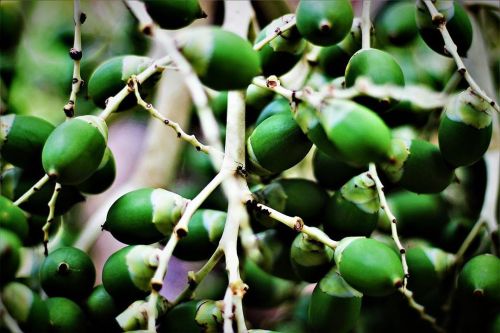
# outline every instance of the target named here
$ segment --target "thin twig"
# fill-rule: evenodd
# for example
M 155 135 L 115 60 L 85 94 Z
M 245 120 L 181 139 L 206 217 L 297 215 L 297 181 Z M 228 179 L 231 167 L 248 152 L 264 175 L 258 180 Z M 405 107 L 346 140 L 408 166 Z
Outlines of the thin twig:
M 483 227 L 487 226 L 487 225 L 486 221 L 478 220 L 472 229 L 467 236 L 457 252 L 455 256 L 455 265 L 459 265 L 463 259 L 463 257 L 466 252 Z
M 433 329 L 438 332 L 443 332 L 441 333 L 447 332 L 442 327 L 437 324 L 437 319 L 425 312 L 425 308 L 421 304 L 417 303 L 413 297 L 413 293 L 409 290 L 405 288 L 400 288 L 399 291 L 406 297 L 411 308 L 415 309 L 420 315 L 421 319 L 430 323 Z
M 14 202 L 14 205 L 18 206 L 29 199 L 32 195 L 38 191 L 48 182 L 50 178 L 49 175 L 46 174 L 38 181 L 26 192 Z
M 43 234 L 44 255 L 48 257 L 48 249 L 49 235 L 50 227 L 54 220 L 55 210 L 55 208 L 57 201 L 58 196 L 61 189 L 61 184 L 57 183 L 56 183 L 54 187 L 54 190 L 50 200 L 48 201 L 49 213 L 46 222 L 42 228 Z
M 372 24 L 370 17 L 371 0 L 363 0 L 362 7 L 361 29 L 362 37 L 362 49 L 369 49 L 370 47 Z
M 296 25 L 296 16 L 292 16 L 289 21 L 285 23 L 281 26 L 276 28 L 273 33 L 268 35 L 263 39 L 257 43 L 253 46 L 253 49 L 257 51 L 261 50 L 264 46 L 286 31 L 292 28 Z
M 379 196 L 381 208 L 383 209 L 387 216 L 390 222 L 391 226 L 391 234 L 394 241 L 400 253 L 401 257 L 404 275 L 402 288 L 405 289 L 407 284 L 407 280 L 409 276 L 409 272 L 406 257 L 406 251 L 399 239 L 397 228 L 397 220 L 390 208 L 387 202 L 383 189 L 384 187 L 378 176 L 375 164 L 370 162 L 369 167 L 369 174 L 374 181 L 376 186 L 377 191 Z

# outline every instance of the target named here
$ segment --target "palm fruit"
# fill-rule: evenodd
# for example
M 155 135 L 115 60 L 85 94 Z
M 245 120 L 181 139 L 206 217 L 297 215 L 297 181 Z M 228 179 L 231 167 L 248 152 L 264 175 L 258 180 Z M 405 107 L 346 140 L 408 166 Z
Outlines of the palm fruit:
M 12 280 L 13 280 L 20 265 L 20 252 L 22 245 L 21 241 L 15 233 L 9 230 L 0 227 L 0 265 L 1 269 L 0 280 L 0 286 Z
M 472 26 L 468 15 L 460 3 L 455 1 L 451 1 L 439 0 L 434 3 L 438 11 L 443 14 L 447 29 L 453 41 L 457 47 L 458 54 L 463 57 L 467 57 L 467 52 L 471 46 L 473 33 Z M 425 42 L 431 49 L 440 54 L 446 56 L 451 56 L 445 49 L 444 41 L 440 32 L 437 27 L 432 21 L 432 17 L 423 1 L 417 1 L 416 8 L 416 21 L 420 35 Z
M 301 35 L 311 43 L 322 46 L 327 46 L 335 44 L 339 42 L 348 34 L 352 24 L 354 13 L 350 1 L 346 0 L 331 0 L 325 1 L 301 0 L 298 6 L 296 13 L 297 27 Z
M 96 274 L 95 268 L 93 263 L 89 256 L 81 250 L 73 247 L 61 247 L 49 254 L 43 262 L 40 268 L 40 282 L 43 289 L 47 295 L 52 297 L 56 296 L 65 297 L 74 300 L 79 300 L 88 296 L 91 292 L 95 282 Z
M 458 280 L 458 290 L 464 299 L 469 299 L 476 298 L 482 302 L 496 306 L 500 306 L 500 259 L 494 255 L 488 254 L 483 254 L 474 257 L 466 263 L 459 275 Z
M 391 139 L 391 134 L 389 129 L 380 118 L 379 116 L 372 111 L 354 102 L 346 100 L 331 100 L 324 109 L 320 110 L 319 118 L 322 126 L 328 138 L 339 152 L 342 160 L 350 164 L 363 166 L 371 162 L 377 162 L 386 159 L 389 154 Z
M 453 218 L 447 223 L 442 231 L 438 244 L 442 249 L 449 252 L 456 253 L 460 248 L 467 236 L 473 228 L 476 221 L 469 218 L 460 216 Z M 478 244 L 480 237 L 469 246 L 471 250 L 476 248 Z
M 226 212 L 206 209 L 201 209 L 196 211 L 189 222 L 189 231 L 186 237 L 180 239 L 173 253 L 177 257 L 183 260 L 193 261 L 207 259 L 209 258 L 216 248 L 222 235 L 224 228 L 227 216 Z
M 81 183 L 76 186 L 78 190 L 84 193 L 91 194 L 95 194 L 102 193 L 110 187 L 114 181 L 116 174 L 115 160 L 112 152 L 107 146 L 103 157 L 98 167 L 94 173 L 88 178 Z
M 382 163 L 381 166 L 388 178 L 393 182 L 398 184 L 407 190 L 418 193 L 438 193 L 445 189 L 451 182 L 453 175 L 453 170 L 445 161 L 438 148 L 431 143 L 420 139 L 408 140 L 397 138 L 393 138 L 391 145 L 391 155 L 387 162 Z
M 127 244 L 149 244 L 157 242 L 169 236 L 175 225 L 180 219 L 187 204 L 187 200 L 180 196 L 172 192 L 162 189 L 143 188 L 126 193 L 113 203 L 108 212 L 106 221 L 102 227 L 113 235 L 118 240 Z
M 361 31 L 360 27 L 361 21 L 359 18 L 354 18 L 350 33 L 339 43 L 331 46 L 323 47 L 320 52 L 318 58 L 320 67 L 324 72 L 324 73 L 333 78 L 344 76 L 346 67 L 353 54 L 361 48 Z
M 14 1 L 2 1 L 0 4 L 0 38 L 2 42 L 0 44 L 0 49 L 4 51 L 8 50 L 14 47 L 19 43 L 23 29 L 24 25 L 24 20 L 23 15 L 21 9 L 21 3 Z
M 48 331 L 49 325 L 49 314 L 47 306 L 43 301 L 40 296 L 25 285 L 18 282 L 12 282 L 3 287 L 1 298 L 6 310 L 16 321 L 21 329 L 25 332 L 37 332 L 44 333 Z
M 256 51 L 254 51 L 250 43 L 232 32 L 227 31 L 217 27 L 199 27 L 191 29 L 180 36 L 178 40 L 181 46 L 181 51 L 186 58 L 190 63 L 203 84 L 215 90 L 231 90 L 246 89 L 254 77 L 261 73 L 259 57 Z M 228 52 L 228 50 L 238 50 L 238 52 Z
M 369 236 L 376 227 L 378 219 L 378 212 L 380 208 L 380 200 L 373 180 L 367 171 L 351 179 L 335 193 L 327 203 L 325 215 L 323 222 L 325 232 L 331 237 L 335 239 L 340 239 L 349 236 Z
M 144 300 L 140 300 L 136 301 L 131 304 L 122 312 L 118 315 L 115 319 L 117 323 L 120 328 L 119 332 L 125 331 L 126 332 L 137 332 L 146 333 L 151 331 L 146 330 L 148 323 L 148 317 L 144 315 L 149 309 L 148 299 Z M 168 309 L 168 301 L 163 297 L 160 294 L 156 301 L 156 307 L 154 315 L 156 320 L 159 317 L 164 316 Z
M 263 46 L 258 52 L 264 76 L 275 75 L 279 76 L 291 70 L 300 59 L 305 50 L 307 44 L 298 31 L 296 27 L 293 27 L 279 35 L 272 41 Z M 269 35 L 274 34 L 278 28 L 289 22 L 293 14 L 287 14 L 274 20 L 260 31 L 254 43 L 258 43 Z
M 41 160 L 42 150 L 45 143 L 50 134 L 55 128 L 52 124 L 43 119 L 34 116 L 9 114 L 9 115 L 0 116 L 0 142 L 1 140 L 0 152 L 2 159 L 14 165 L 22 168 L 33 169 L 41 166 Z
M 247 151 L 248 167 L 251 172 L 260 175 L 265 176 L 277 174 L 293 166 L 302 160 L 307 154 L 311 148 L 312 144 L 302 132 L 299 127 L 290 114 L 278 114 L 270 117 L 257 126 L 247 140 Z
M 147 11 L 155 22 L 163 29 L 179 29 L 190 25 L 194 20 L 207 17 L 206 13 L 202 10 L 198 0 L 146 0 L 145 3 Z
M 106 108 L 106 100 L 115 95 L 126 86 L 129 79 L 132 75 L 136 75 L 142 72 L 153 63 L 152 59 L 147 57 L 131 55 L 124 55 L 108 59 L 97 67 L 92 74 L 88 82 L 88 94 L 96 106 L 102 108 Z M 139 90 L 143 99 L 149 93 L 160 77 L 159 72 L 151 77 L 141 85 Z M 118 108 L 119 111 L 127 110 L 137 104 L 136 96 L 132 92 L 121 102 Z
M 192 298 L 198 300 L 209 299 L 223 299 L 228 285 L 228 279 L 227 275 L 225 271 L 221 269 L 216 269 L 211 272 L 197 285 L 196 290 Z
M 480 97 L 473 94 L 469 89 L 453 97 L 444 109 L 445 113 L 441 120 L 438 133 L 439 143 L 439 148 L 446 161 L 455 167 L 469 165 L 479 160 L 488 148 L 492 135 L 492 118 L 493 108 L 485 101 Z
M 250 84 L 246 91 L 245 98 L 246 110 L 245 114 L 246 118 L 246 124 L 251 124 L 255 122 L 260 113 L 262 109 L 272 101 L 275 96 L 274 92 L 268 89 L 264 88 L 251 84 Z M 224 117 L 224 121 L 226 120 Z
M 404 46 L 413 42 L 418 34 L 418 30 L 415 17 L 415 5 L 411 2 L 402 2 L 388 3 L 380 12 L 375 21 L 375 28 L 377 35 L 377 39 L 384 45 Z
M 259 115 L 255 123 L 256 126 L 260 125 L 263 121 L 274 115 L 279 114 L 290 114 L 291 112 L 290 105 L 287 99 L 283 98 L 276 98 L 276 99 L 267 104 L 262 110 Z
M 88 332 L 88 322 L 81 308 L 76 303 L 69 299 L 61 297 L 51 297 L 45 301 L 49 310 L 50 325 L 49 332 L 54 333 L 83 333 Z M 79 286 L 73 286 L 76 288 Z
M 102 275 L 102 283 L 107 292 L 115 299 L 120 302 L 128 302 L 146 297 L 151 289 L 150 281 L 158 265 L 158 258 L 160 250 L 151 246 L 144 245 L 126 246 L 112 254 L 108 259 L 104 265 Z
M 296 274 L 304 281 L 311 282 L 317 282 L 332 268 L 334 251 L 325 245 L 309 238 L 305 234 L 299 233 L 293 242 L 291 247 L 290 258 L 291 262 Z
M 335 269 L 331 269 L 319 282 L 314 289 L 308 311 L 308 325 L 316 332 L 325 332 L 337 333 L 348 332 L 353 329 L 360 315 L 361 305 L 363 294 L 358 291 L 349 285 Z
M 197 333 L 202 331 L 208 333 L 212 333 L 221 332 L 223 323 L 222 306 L 222 302 L 210 300 L 193 300 L 177 305 L 171 309 L 161 321 L 159 331 L 161 333 Z
M 400 258 L 391 248 L 384 244 L 373 239 L 362 237 L 348 237 L 341 240 L 335 251 L 335 261 L 341 275 L 347 283 L 365 295 L 370 296 L 386 296 L 392 293 L 398 288 L 402 286 L 404 274 Z
M 93 290 L 85 302 L 85 311 L 87 316 L 95 327 L 105 328 L 109 331 L 117 331 L 118 325 L 116 321 L 112 319 L 116 317 L 119 314 L 120 308 L 113 298 L 106 290 L 103 285 L 98 285 Z
M 332 157 L 318 149 L 315 152 L 313 158 L 313 168 L 314 176 L 319 184 L 323 187 L 332 190 L 337 190 L 353 177 L 362 173 L 363 169 L 352 166 L 345 163 L 336 158 Z
M 405 80 L 403 72 L 401 68 L 394 58 L 387 52 L 371 48 L 357 51 L 351 58 L 345 70 L 345 84 L 347 88 L 353 86 L 358 78 L 365 77 L 375 84 L 380 85 L 386 85 L 405 86 Z M 365 96 L 360 96 L 355 99 L 360 103 L 377 112 L 381 112 L 386 111 L 398 102 L 390 99 L 384 99 L 378 100 L 374 98 Z
M 411 277 L 408 281 L 408 288 L 419 295 L 424 295 L 435 290 L 436 287 L 441 285 L 447 275 L 450 271 L 454 264 L 455 259 L 454 255 L 437 248 L 424 243 L 415 243 L 417 244 L 407 246 L 407 251 L 406 255 L 409 269 L 409 273 Z
M 246 259 L 243 263 L 242 272 L 242 278 L 249 287 L 243 299 L 244 304 L 251 307 L 268 308 L 274 307 L 293 297 L 295 293 L 294 288 L 294 283 L 290 281 L 274 276 L 264 271 L 250 259 Z
M 18 206 L 14 205 L 12 201 L 0 195 L 0 228 L 8 229 L 16 234 L 20 240 L 24 240 L 28 235 L 29 226 L 25 214 Z
M 106 147 L 108 132 L 107 126 L 104 120 L 98 117 L 89 115 L 77 117 L 65 122 L 57 127 L 50 135 L 45 143 L 42 153 L 42 162 L 45 172 L 51 177 L 56 179 L 59 184 L 66 185 L 74 185 L 80 183 L 92 175 L 98 167 L 103 157 Z

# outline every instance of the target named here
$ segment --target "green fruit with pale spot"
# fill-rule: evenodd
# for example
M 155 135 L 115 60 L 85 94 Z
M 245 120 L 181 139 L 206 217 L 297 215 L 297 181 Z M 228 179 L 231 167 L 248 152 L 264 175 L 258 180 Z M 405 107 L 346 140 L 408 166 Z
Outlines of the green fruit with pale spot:
M 461 296 L 467 300 L 475 299 L 487 304 L 498 307 L 500 304 L 500 259 L 492 254 L 483 254 L 474 257 L 466 263 L 459 275 L 458 280 L 458 290 Z
M 321 243 L 308 238 L 300 232 L 292 243 L 290 254 L 290 259 L 295 272 L 301 280 L 309 282 L 317 282 L 331 269 L 334 264 L 333 258 L 334 250 Z
M 159 333 L 196 333 L 200 332 L 213 333 L 221 332 L 223 323 L 222 302 L 210 300 L 192 300 L 187 302 L 177 305 L 168 312 L 163 318 L 160 323 Z
M 114 156 L 111 150 L 107 146 L 103 157 L 98 167 L 94 173 L 88 178 L 84 181 L 76 186 L 77 189 L 82 192 L 88 194 L 98 194 L 103 192 L 109 188 L 113 183 L 115 179 L 116 175 L 116 169 Z
M 187 26 L 197 19 L 208 17 L 201 7 L 198 0 L 146 0 L 145 3 L 147 11 L 155 22 L 163 29 L 179 29 Z
M 361 237 L 348 237 L 341 240 L 335 251 L 335 261 L 341 275 L 347 283 L 365 295 L 370 296 L 386 296 L 393 293 L 402 286 L 404 274 L 400 258 L 391 248 L 384 244 L 373 239 Z
M 47 139 L 55 127 L 50 123 L 43 119 L 34 116 L 10 114 L 8 115 L 0 116 L 0 142 L 1 140 L 0 152 L 2 159 L 14 165 L 22 168 L 33 169 L 38 168 L 41 164 L 41 160 L 42 150 Z
M 61 297 L 53 297 L 47 299 L 45 302 L 48 308 L 50 321 L 49 333 L 84 333 L 88 332 L 89 327 L 87 319 L 81 308 L 73 301 L 69 299 Z
M 19 268 L 20 264 L 20 252 L 22 245 L 21 241 L 16 234 L 9 230 L 0 227 L 0 265 L 1 269 L 0 280 L 0 285 L 2 285 L 13 280 Z
M 339 42 L 349 33 L 352 23 L 354 15 L 351 3 L 347 0 L 326 0 L 322 1 L 308 0 L 301 0 L 296 12 L 297 27 L 301 35 L 310 42 L 317 45 L 324 46 L 332 45 Z
M 118 240 L 127 244 L 149 244 L 157 242 L 169 236 L 183 213 L 187 203 L 186 199 L 172 192 L 162 189 L 143 188 L 126 193 L 113 203 L 109 210 L 104 224 L 103 229 L 108 231 Z
M 318 184 L 325 188 L 332 190 L 337 190 L 353 177 L 363 172 L 363 168 L 358 168 L 341 161 L 337 158 L 332 157 L 318 149 L 315 152 L 313 158 L 313 172 Z
M 24 240 L 28 235 L 29 228 L 26 216 L 24 212 L 10 200 L 0 195 L 0 228 L 8 229 L 13 232 L 18 236 L 20 240 Z
M 190 63 L 203 84 L 215 90 L 233 90 L 246 89 L 254 77 L 260 74 L 261 70 L 259 56 L 248 41 L 231 32 L 222 29 L 217 27 L 200 27 L 191 29 L 178 37 L 182 53 Z M 237 52 L 228 52 L 228 50 L 237 50 Z
M 65 122 L 57 127 L 50 135 L 45 143 L 42 153 L 42 161 L 45 172 L 51 177 L 55 178 L 57 182 L 63 185 L 74 185 L 82 182 L 93 174 L 97 169 L 103 157 L 106 148 L 108 132 L 107 126 L 104 120 L 95 116 L 80 116 Z

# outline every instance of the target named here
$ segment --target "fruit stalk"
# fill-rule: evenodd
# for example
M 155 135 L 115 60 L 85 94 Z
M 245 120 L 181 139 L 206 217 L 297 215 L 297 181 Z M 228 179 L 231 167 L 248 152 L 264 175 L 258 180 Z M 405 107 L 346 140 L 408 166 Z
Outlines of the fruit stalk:
M 18 206 L 29 199 L 32 195 L 38 191 L 47 183 L 50 178 L 49 175 L 46 174 L 38 181 L 26 192 L 14 202 L 14 205 Z
M 421 318 L 426 321 L 430 323 L 432 327 L 436 332 L 440 332 L 442 333 L 446 332 L 442 327 L 437 324 L 437 319 L 432 316 L 428 314 L 425 312 L 425 308 L 421 304 L 417 303 L 413 297 L 413 293 L 409 290 L 404 288 L 400 288 L 399 291 L 407 298 L 409 305 L 419 313 Z
M 361 29 L 362 35 L 362 49 L 369 49 L 370 47 L 371 32 L 372 28 L 372 23 L 370 17 L 371 0 L 363 0 L 362 7 Z
M 296 23 L 296 19 L 294 15 L 290 20 L 281 26 L 276 28 L 274 32 L 263 39 L 257 43 L 253 46 L 253 49 L 257 51 L 261 50 L 263 47 L 274 39 L 279 36 L 284 32 L 294 27 Z
M 474 93 L 482 98 L 486 101 L 498 112 L 500 112 L 500 108 L 496 102 L 485 93 L 472 77 L 466 67 L 457 51 L 457 47 L 450 35 L 446 25 L 446 21 L 442 13 L 439 12 L 431 0 L 423 0 L 432 18 L 433 23 L 436 25 L 442 36 L 444 41 L 446 51 L 452 56 L 457 66 L 457 70 L 465 79 Z
M 58 196 L 61 189 L 61 185 L 62 184 L 56 183 L 54 187 L 54 190 L 50 200 L 48 201 L 49 213 L 46 222 L 42 228 L 43 234 L 44 255 L 48 257 L 48 249 L 49 233 L 50 227 L 52 223 L 54 220 L 55 208 Z

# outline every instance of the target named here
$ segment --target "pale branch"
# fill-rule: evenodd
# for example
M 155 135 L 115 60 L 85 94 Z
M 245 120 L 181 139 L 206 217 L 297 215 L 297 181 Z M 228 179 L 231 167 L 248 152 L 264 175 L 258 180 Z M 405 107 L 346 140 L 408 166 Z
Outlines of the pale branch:
M 38 181 L 26 192 L 14 202 L 14 205 L 18 206 L 28 200 L 33 194 L 37 192 L 48 182 L 50 178 L 49 175 L 46 174 Z
M 136 99 L 138 104 L 151 114 L 150 115 L 159 120 L 171 128 L 175 131 L 178 138 L 190 144 L 198 150 L 203 152 L 209 155 L 214 154 L 220 155 L 218 158 L 223 158 L 224 153 L 216 150 L 209 146 L 205 145 L 198 140 L 194 135 L 188 135 L 181 127 L 178 123 L 171 120 L 165 117 L 150 103 L 145 102 L 141 96 L 139 90 L 139 86 L 135 76 L 131 77 L 131 83 L 133 87 Z
M 370 47 L 372 24 L 370 17 L 371 0 L 363 0 L 362 7 L 361 27 L 362 43 L 362 49 L 369 49 Z
M 285 22 L 282 26 L 277 27 L 272 33 L 268 35 L 263 39 L 255 44 L 253 47 L 254 50 L 258 51 L 262 49 L 263 47 L 286 31 L 292 28 L 296 25 L 296 16 L 292 16 L 289 21 Z
M 148 331 L 155 332 L 156 332 L 156 327 L 157 309 L 156 309 L 159 296 L 159 290 L 156 290 L 153 288 L 149 297 L 146 308 L 147 316 L 148 319 L 147 324 Z
M 464 78 L 467 82 L 474 93 L 485 100 L 487 102 L 499 113 L 500 109 L 497 103 L 485 93 L 472 77 L 467 69 L 458 52 L 457 47 L 452 38 L 446 26 L 446 20 L 443 14 L 439 12 L 431 0 L 423 0 L 432 18 L 432 22 L 436 25 L 442 36 L 445 46 L 445 51 L 451 55 L 457 66 L 457 70 Z
M 74 0 L 74 11 L 73 16 L 75 28 L 74 33 L 74 43 L 72 48 L 70 49 L 69 54 L 74 61 L 71 91 L 68 103 L 64 107 L 64 112 L 67 118 L 68 119 L 74 117 L 76 106 L 76 101 L 77 95 L 83 83 L 81 76 L 80 69 L 80 62 L 82 57 L 81 28 L 81 24 L 83 24 L 87 16 L 80 10 L 80 0 Z
M 500 256 L 499 224 L 496 206 L 497 208 L 498 197 L 500 194 L 500 177 L 499 173 L 500 167 L 500 159 L 499 148 L 489 150 L 484 156 L 484 159 L 486 163 L 487 175 L 487 182 L 483 205 L 480 214 L 479 220 L 486 222 L 492 243 L 493 253 Z M 498 121 L 494 121 L 494 127 L 499 127 Z
M 49 235 L 50 227 L 54 220 L 55 210 L 55 208 L 57 201 L 58 196 L 61 189 L 61 185 L 62 184 L 56 183 L 54 187 L 54 190 L 50 200 L 48 201 L 49 213 L 46 222 L 42 228 L 43 234 L 44 255 L 48 257 L 48 249 Z
M 442 327 L 437 324 L 437 319 L 425 312 L 425 308 L 421 304 L 417 303 L 413 297 L 413 292 L 405 288 L 399 288 L 399 290 L 407 299 L 409 306 L 417 311 L 422 319 L 430 324 L 432 327 L 436 332 L 445 333 L 446 331 Z
M 455 255 L 454 261 L 455 265 L 460 265 L 466 252 L 483 227 L 487 226 L 487 225 L 486 221 L 482 220 L 478 220 L 465 239 L 461 245 L 459 249 Z
M 369 175 L 375 183 L 379 198 L 380 202 L 381 208 L 385 213 L 390 221 L 391 229 L 391 234 L 394 241 L 400 253 L 403 269 L 404 275 L 402 288 L 406 289 L 407 282 L 409 275 L 409 271 L 407 262 L 406 257 L 406 251 L 399 239 L 397 228 L 397 220 L 392 212 L 386 199 L 385 194 L 383 190 L 384 186 L 378 176 L 375 164 L 370 162 L 369 167 Z

